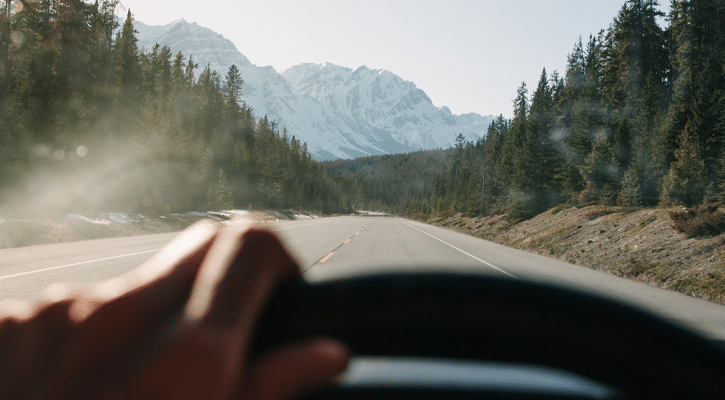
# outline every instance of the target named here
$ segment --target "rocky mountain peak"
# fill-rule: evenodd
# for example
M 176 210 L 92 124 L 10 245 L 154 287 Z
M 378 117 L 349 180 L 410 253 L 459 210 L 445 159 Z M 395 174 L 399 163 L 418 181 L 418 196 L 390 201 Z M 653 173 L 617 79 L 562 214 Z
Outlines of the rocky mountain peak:
M 155 43 L 169 46 L 174 54 L 180 51 L 187 57 L 191 56 L 202 68 L 208 65 L 223 77 L 232 64 L 238 66 L 243 79 L 242 100 L 252 108 L 257 119 L 265 115 L 307 145 L 310 152 L 316 159 L 352 158 L 369 155 L 408 152 L 420 149 L 451 147 L 459 133 L 471 140 L 477 140 L 484 134 L 493 117 L 484 117 L 477 114 L 462 116 L 453 115 L 447 107 L 436 108 L 428 96 L 412 82 L 407 81 L 390 71 L 360 66 L 354 69 L 326 62 L 321 64 L 305 63 L 289 67 L 280 74 L 272 66 L 260 67 L 253 64 L 227 39 L 208 28 L 181 19 L 163 26 L 149 26 L 136 21 L 140 48 L 149 51 Z

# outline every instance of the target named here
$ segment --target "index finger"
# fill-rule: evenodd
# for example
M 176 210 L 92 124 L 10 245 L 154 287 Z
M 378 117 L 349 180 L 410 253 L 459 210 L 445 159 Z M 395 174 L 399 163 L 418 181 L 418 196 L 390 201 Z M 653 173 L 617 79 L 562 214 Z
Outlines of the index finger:
M 203 262 L 185 311 L 186 323 L 199 324 L 206 329 L 223 330 L 233 329 L 236 334 L 242 334 L 247 337 L 275 285 L 284 278 L 299 273 L 300 269 L 276 236 L 268 230 L 254 226 L 248 222 L 227 227 L 221 230 Z

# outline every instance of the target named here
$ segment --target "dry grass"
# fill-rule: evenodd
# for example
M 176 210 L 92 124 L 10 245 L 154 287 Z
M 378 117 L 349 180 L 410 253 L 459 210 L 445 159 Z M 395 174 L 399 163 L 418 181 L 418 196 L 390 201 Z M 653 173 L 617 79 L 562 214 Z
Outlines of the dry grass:
M 557 207 L 525 221 L 507 222 L 504 215 L 470 218 L 448 213 L 443 217 L 435 216 L 418 216 L 418 220 L 453 229 L 505 245 L 614 274 L 697 297 L 725 304 L 725 235 L 698 237 L 691 237 L 674 229 L 666 209 L 625 208 L 617 207 L 604 208 L 594 205 L 582 207 Z
M 713 235 L 717 235 L 725 231 L 725 213 L 718 210 L 719 204 L 715 203 L 679 211 L 670 211 L 669 215 L 673 222 L 673 227 L 678 231 L 686 234 L 690 237 L 695 237 Z

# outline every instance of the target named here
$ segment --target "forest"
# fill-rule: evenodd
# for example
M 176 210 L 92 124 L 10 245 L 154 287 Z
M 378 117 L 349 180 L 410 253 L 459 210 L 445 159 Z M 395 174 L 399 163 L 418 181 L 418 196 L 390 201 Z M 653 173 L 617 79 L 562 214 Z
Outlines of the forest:
M 524 83 L 520 86 L 513 101 L 513 119 L 496 117 L 481 140 L 472 144 L 459 137 L 453 149 L 326 163 L 327 170 L 345 177 L 364 195 L 362 207 L 383 208 L 392 212 L 407 214 L 452 210 L 473 215 L 507 213 L 512 219 L 526 219 L 559 204 L 618 206 L 696 206 L 707 203 L 725 202 L 725 0 L 674 0 L 667 16 L 658 11 L 654 0 L 628 0 L 608 28 L 575 43 L 563 75 L 543 70 L 532 95 Z M 426 168 L 430 165 L 437 169 L 434 173 Z
M 255 119 L 252 109 L 241 100 L 243 78 L 233 65 L 224 76 L 180 53 L 172 54 L 169 47 L 157 45 L 147 53 L 138 48 L 131 10 L 120 27 L 117 16 L 118 0 L 104 0 L 91 3 L 80 0 L 5 1 L 2 5 L 0 20 L 0 204 L 24 205 L 30 199 L 49 198 L 41 208 L 65 204 L 54 212 L 82 212 L 123 211 L 154 215 L 191 210 L 260 209 L 296 208 L 326 213 L 350 211 L 351 206 L 319 163 L 311 159 L 306 146 L 266 117 Z
M 223 76 L 164 46 L 156 46 L 146 53 L 138 48 L 131 10 L 120 27 L 117 20 L 118 1 L 47 0 L 27 1 L 5 0 L 0 17 L 0 204 L 22 204 L 47 192 L 54 196 L 84 197 L 83 203 L 71 203 L 72 212 L 124 211 L 154 214 L 193 210 L 217 210 L 234 208 L 299 209 L 335 214 L 364 208 L 402 214 L 454 211 L 474 215 L 507 213 L 511 219 L 524 219 L 560 204 L 618 206 L 695 206 L 725 201 L 725 0 L 673 0 L 668 14 L 658 11 L 656 0 L 627 0 L 607 28 L 575 42 L 564 73 L 543 71 L 532 93 L 523 83 L 513 97 L 513 118 L 496 117 L 481 140 L 472 144 L 459 135 L 454 148 L 323 162 L 313 160 L 304 144 L 264 116 L 256 120 L 252 109 L 243 102 L 242 77 L 234 65 Z

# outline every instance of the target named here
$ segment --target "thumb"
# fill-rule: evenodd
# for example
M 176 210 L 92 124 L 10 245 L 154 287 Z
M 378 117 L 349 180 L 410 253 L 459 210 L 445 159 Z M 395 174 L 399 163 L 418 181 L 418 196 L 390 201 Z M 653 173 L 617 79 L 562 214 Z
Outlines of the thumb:
M 350 352 L 343 344 L 332 339 L 318 339 L 281 348 L 265 355 L 256 365 L 251 372 L 244 397 L 256 400 L 283 400 L 311 389 L 326 384 L 346 369 L 350 358 Z

